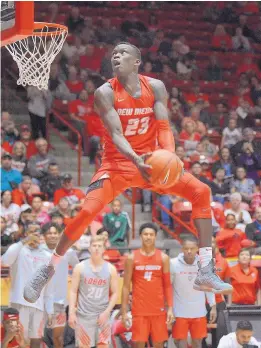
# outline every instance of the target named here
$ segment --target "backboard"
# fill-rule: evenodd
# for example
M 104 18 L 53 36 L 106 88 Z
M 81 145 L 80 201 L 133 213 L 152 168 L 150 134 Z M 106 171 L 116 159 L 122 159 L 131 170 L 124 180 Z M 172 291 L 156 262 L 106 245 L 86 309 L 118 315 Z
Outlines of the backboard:
M 1 1 L 1 46 L 4 46 L 22 39 L 32 34 L 34 27 L 34 1 Z

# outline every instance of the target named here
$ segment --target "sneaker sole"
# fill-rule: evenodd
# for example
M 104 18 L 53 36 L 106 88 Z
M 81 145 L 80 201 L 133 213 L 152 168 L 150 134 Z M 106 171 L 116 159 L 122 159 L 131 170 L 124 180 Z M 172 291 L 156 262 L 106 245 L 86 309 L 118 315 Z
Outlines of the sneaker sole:
M 217 290 L 213 288 L 205 286 L 206 285 L 198 285 L 194 284 L 193 287 L 194 290 L 207 292 L 211 292 L 217 294 L 221 294 L 228 295 L 232 293 L 233 291 L 233 287 L 230 288 L 232 289 Z

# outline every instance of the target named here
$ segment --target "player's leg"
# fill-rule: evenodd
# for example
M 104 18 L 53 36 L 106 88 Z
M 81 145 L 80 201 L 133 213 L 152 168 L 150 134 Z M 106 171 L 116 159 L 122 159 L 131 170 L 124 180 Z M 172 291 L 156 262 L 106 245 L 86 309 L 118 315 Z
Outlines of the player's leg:
M 211 240 L 212 240 L 212 221 L 210 201 L 211 195 L 210 188 L 195 177 L 189 173 L 186 172 L 178 182 L 172 187 L 166 191 L 166 193 L 179 196 L 184 198 L 192 203 L 192 217 L 199 236 L 199 245 L 200 269 L 194 284 L 194 290 L 211 291 L 218 293 L 227 293 L 232 291 L 233 289 L 231 285 L 222 281 L 215 273 L 213 264 Z
M 150 323 L 150 332 L 152 339 L 153 343 L 153 347 L 158 348 L 163 348 L 164 342 L 168 340 L 168 331 L 166 321 L 166 315 L 161 315 L 159 316 L 153 316 L 149 317 Z
M 75 330 L 75 343 L 76 347 L 81 348 L 88 348 L 95 347 L 96 345 L 96 336 L 97 320 L 88 320 L 84 318 L 77 316 L 77 322 Z
M 66 322 L 66 315 L 64 306 L 57 303 L 55 303 L 54 306 L 54 317 L 52 325 L 52 331 L 54 348 L 62 348 L 63 346 L 63 342 L 64 330 Z
M 29 325 L 29 329 L 30 347 L 33 348 L 40 348 L 42 340 L 44 328 L 44 312 L 32 307 L 28 310 L 30 311 Z
M 206 317 L 201 317 L 199 318 L 192 318 L 190 321 L 190 326 L 189 328 L 192 340 L 192 347 L 195 348 L 201 348 L 203 338 L 207 337 L 207 321 Z
M 55 272 L 55 266 L 60 262 L 61 258 L 66 252 L 81 236 L 84 232 L 86 228 L 100 211 L 104 208 L 104 206 L 113 200 L 115 194 L 117 195 L 125 189 L 124 182 L 121 182 L 122 186 L 118 183 L 117 192 L 113 187 L 111 180 L 108 176 L 105 178 L 101 177 L 97 180 L 91 183 L 88 189 L 84 204 L 81 211 L 75 216 L 65 229 L 52 256 L 50 263 L 39 268 L 25 287 L 24 292 L 24 298 L 29 302 L 34 303 L 39 297 L 43 288 L 51 279 Z
M 148 317 L 138 316 L 134 316 L 132 319 L 132 340 L 134 343 L 134 347 L 137 348 L 144 348 L 147 341 L 148 341 L 150 332 L 150 323 Z
M 187 340 L 189 329 L 189 322 L 187 318 L 181 318 L 177 317 L 175 322 L 173 326 L 172 332 L 172 336 L 174 340 L 174 342 L 177 348 L 187 348 Z
M 106 322 L 102 327 L 98 327 L 98 332 L 97 347 L 104 348 L 108 348 L 110 343 L 111 333 L 111 326 L 110 322 Z

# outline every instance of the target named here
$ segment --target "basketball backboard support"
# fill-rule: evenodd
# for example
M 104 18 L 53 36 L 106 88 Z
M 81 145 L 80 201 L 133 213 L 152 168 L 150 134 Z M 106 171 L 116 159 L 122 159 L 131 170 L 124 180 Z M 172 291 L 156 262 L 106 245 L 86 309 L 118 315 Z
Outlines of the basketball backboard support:
M 23 39 L 31 35 L 34 29 L 34 1 L 1 1 L 1 47 L 15 42 Z

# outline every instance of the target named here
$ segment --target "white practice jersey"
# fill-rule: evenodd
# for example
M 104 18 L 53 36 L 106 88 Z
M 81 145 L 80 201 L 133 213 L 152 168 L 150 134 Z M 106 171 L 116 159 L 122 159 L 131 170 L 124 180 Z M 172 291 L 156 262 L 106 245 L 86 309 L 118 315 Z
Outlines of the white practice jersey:
M 53 313 L 53 282 L 51 281 L 49 282 L 42 292 L 38 300 L 34 303 L 30 303 L 25 300 L 23 296 L 23 290 L 27 282 L 29 281 L 33 274 L 41 265 L 46 264 L 50 261 L 50 253 L 49 253 L 41 247 L 36 248 L 38 249 L 33 249 L 26 245 L 23 245 L 21 241 L 10 246 L 1 258 L 2 264 L 10 267 L 11 283 L 10 302 L 36 308 L 43 311 L 45 309 L 47 313 Z

